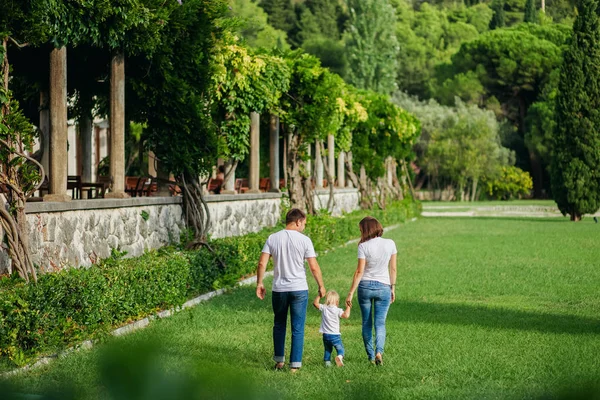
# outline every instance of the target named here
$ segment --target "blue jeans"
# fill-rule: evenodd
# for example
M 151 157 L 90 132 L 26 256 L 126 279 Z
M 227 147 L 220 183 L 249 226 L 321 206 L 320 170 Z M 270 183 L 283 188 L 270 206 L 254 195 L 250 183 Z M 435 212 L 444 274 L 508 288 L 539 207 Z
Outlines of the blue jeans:
M 326 362 L 331 361 L 331 356 L 333 348 L 335 347 L 338 356 L 344 356 L 344 347 L 341 338 L 341 334 L 329 334 L 323 333 L 324 355 L 324 361 Z
M 302 291 L 280 292 L 272 292 L 272 304 L 274 315 L 273 337 L 274 351 L 274 361 L 278 363 L 285 361 L 285 343 L 288 309 L 289 309 L 291 317 L 291 328 L 292 332 L 290 361 L 289 368 L 300 368 L 302 365 L 302 360 L 304 341 L 304 332 L 308 301 L 308 290 Z
M 369 360 L 374 360 L 377 352 L 383 354 L 384 350 L 386 335 L 386 329 L 385 324 L 387 315 L 391 301 L 391 290 L 390 286 L 380 282 L 379 281 L 361 281 L 358 286 L 358 299 L 362 317 L 362 333 L 364 344 Z M 375 328 L 375 350 L 373 346 L 373 324 Z

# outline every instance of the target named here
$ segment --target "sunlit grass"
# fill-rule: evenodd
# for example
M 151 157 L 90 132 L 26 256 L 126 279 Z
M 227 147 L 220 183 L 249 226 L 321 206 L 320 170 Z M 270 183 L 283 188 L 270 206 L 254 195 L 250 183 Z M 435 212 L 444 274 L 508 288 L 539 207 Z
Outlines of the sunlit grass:
M 342 323 L 342 331 L 346 354 L 346 367 L 325 369 L 322 364 L 322 342 L 319 332 L 319 312 L 308 309 L 303 369 L 297 374 L 272 372 L 271 312 L 270 293 L 263 303 L 255 297 L 253 287 L 241 288 L 165 320 L 157 321 L 145 330 L 114 341 L 120 344 L 139 345 L 151 340 L 153 348 L 160 348 L 153 365 L 161 372 L 178 375 L 184 372 L 200 380 L 212 372 L 214 380 L 225 391 L 236 386 L 238 380 L 250 382 L 261 396 L 270 394 L 275 398 L 418 398 L 539 398 L 546 393 L 556 396 L 564 389 L 600 385 L 600 227 L 588 219 L 578 224 L 556 219 L 424 219 L 403 225 L 385 235 L 396 240 L 399 251 L 398 302 L 392 306 L 388 319 L 388 338 L 383 368 L 372 367 L 367 361 L 360 333 L 360 311 L 356 309 L 349 320 Z M 106 373 L 100 375 L 97 363 L 109 345 L 100 345 L 89 351 L 84 351 L 54 362 L 49 366 L 10 379 L 24 392 L 39 393 L 58 385 L 75 385 L 77 398 L 107 398 Z M 356 264 L 356 244 L 319 256 L 326 285 L 345 296 Z M 223 370 L 233 372 L 233 377 L 223 378 Z M 316 293 L 311 282 L 311 297 Z

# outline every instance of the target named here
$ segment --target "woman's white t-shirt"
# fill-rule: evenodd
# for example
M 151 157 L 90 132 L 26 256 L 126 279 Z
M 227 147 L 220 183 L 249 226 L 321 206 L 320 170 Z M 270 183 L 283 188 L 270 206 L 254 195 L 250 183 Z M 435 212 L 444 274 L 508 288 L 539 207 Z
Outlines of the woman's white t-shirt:
M 378 237 L 359 244 L 358 249 L 358 259 L 366 259 L 365 271 L 361 280 L 368 280 L 381 282 L 388 285 L 391 284 L 389 276 L 389 262 L 392 255 L 397 253 L 397 249 L 394 241 L 390 239 L 386 239 Z
M 274 275 L 272 291 L 277 292 L 283 292 L 308 290 L 304 260 L 316 256 L 312 241 L 308 237 L 297 231 L 285 229 L 269 236 L 261 252 L 270 254 L 273 260 L 274 268 Z
M 322 319 L 319 332 L 327 334 L 340 334 L 340 319 L 344 311 L 344 310 L 340 308 L 335 306 L 331 306 L 320 304 L 319 309 L 322 314 Z

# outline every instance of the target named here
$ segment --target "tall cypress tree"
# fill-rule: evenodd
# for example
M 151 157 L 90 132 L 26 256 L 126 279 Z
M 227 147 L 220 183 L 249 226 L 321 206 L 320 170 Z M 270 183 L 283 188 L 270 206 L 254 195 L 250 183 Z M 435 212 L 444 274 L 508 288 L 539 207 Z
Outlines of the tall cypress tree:
M 578 8 L 579 14 L 575 21 L 568 49 L 564 52 L 564 59 L 561 70 L 555 117 L 556 127 L 554 134 L 551 172 L 553 196 L 563 215 L 569 214 L 572 221 L 578 221 L 584 213 L 595 213 L 600 207 L 600 29 L 597 0 L 580 0 Z
M 493 0 L 491 7 L 493 11 L 493 16 L 490 22 L 490 29 L 500 28 L 505 26 L 505 12 L 504 8 L 505 4 L 504 0 Z
M 346 36 L 347 57 L 349 66 L 346 78 L 348 82 L 361 89 L 369 89 L 381 93 L 390 94 L 396 87 L 396 78 L 398 67 L 397 59 L 398 43 L 395 31 L 397 21 L 395 11 L 389 0 L 348 0 L 347 2 L 350 13 L 349 27 Z
M 525 22 L 536 23 L 538 22 L 537 11 L 534 0 L 527 0 L 525 5 L 524 20 Z

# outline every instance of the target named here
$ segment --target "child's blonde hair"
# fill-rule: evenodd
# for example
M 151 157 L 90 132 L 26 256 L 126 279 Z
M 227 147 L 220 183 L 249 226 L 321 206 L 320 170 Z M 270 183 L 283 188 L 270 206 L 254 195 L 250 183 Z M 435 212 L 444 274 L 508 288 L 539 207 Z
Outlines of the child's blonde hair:
M 327 292 L 326 297 L 326 305 L 330 306 L 335 305 L 339 302 L 339 295 L 335 290 L 331 290 Z

